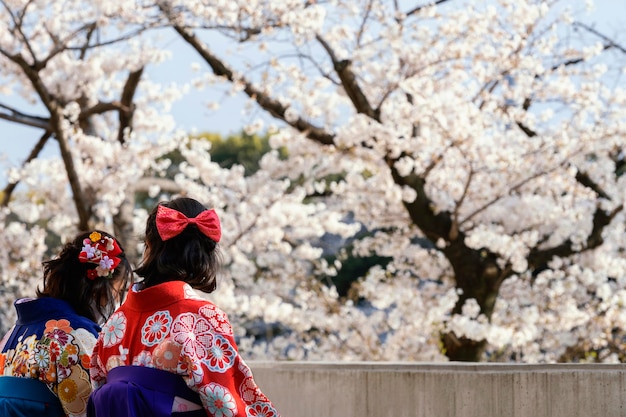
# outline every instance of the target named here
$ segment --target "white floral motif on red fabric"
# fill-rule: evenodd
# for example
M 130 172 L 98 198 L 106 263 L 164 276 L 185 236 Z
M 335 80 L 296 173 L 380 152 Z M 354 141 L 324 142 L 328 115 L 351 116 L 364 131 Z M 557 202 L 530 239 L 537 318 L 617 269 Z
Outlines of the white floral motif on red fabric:
M 277 417 L 278 415 L 277 410 L 268 402 L 258 402 L 246 407 L 246 417 Z
M 226 314 L 212 305 L 208 304 L 203 306 L 199 310 L 199 314 L 207 319 L 217 332 L 221 333 L 228 336 L 232 336 L 233 334 L 232 326 L 231 325 Z
M 190 285 L 186 284 L 185 284 L 183 289 L 184 291 L 185 297 L 186 299 L 201 300 L 205 301 L 204 300 Z
M 221 385 L 212 382 L 201 389 L 201 394 L 203 394 L 206 399 L 206 407 L 211 415 L 218 417 L 231 417 L 235 415 L 237 411 L 237 406 L 234 398 L 227 388 Z
M 246 377 L 251 377 L 253 376 L 252 372 L 250 368 L 241 356 L 239 362 L 238 366 L 238 370 Z
M 104 326 L 102 330 L 102 335 L 103 343 L 104 347 L 111 347 L 117 344 L 121 341 L 124 336 L 127 325 L 127 320 L 125 316 L 122 312 L 116 312 L 110 317 Z
M 210 371 L 215 372 L 224 373 L 233 366 L 237 353 L 234 348 L 226 338 L 218 334 L 214 335 L 213 343 L 208 351 L 208 357 L 203 361 Z
M 239 388 L 240 394 L 243 400 L 247 403 L 265 402 L 267 399 L 261 391 L 255 382 L 252 376 L 247 376 L 242 382 Z
M 253 375 L 251 370 L 244 360 L 240 356 L 238 367 L 239 371 L 245 376 L 241 383 L 239 387 L 239 392 L 243 400 L 248 404 L 253 403 L 262 403 L 269 402 L 266 396 L 262 392 L 254 380 Z
M 159 343 L 168 335 L 172 321 L 169 311 L 158 311 L 147 318 L 142 328 L 141 335 L 141 343 L 148 347 L 153 346 Z
M 182 346 L 182 353 L 192 358 L 199 360 L 207 358 L 208 348 L 212 345 L 213 335 L 211 331 L 211 327 L 205 318 L 196 315 L 191 313 L 182 313 L 176 317 L 171 326 L 171 335 L 174 341 Z
M 90 372 L 90 376 L 93 382 L 93 386 L 96 388 L 100 387 L 106 380 L 106 376 L 105 367 L 104 363 L 102 362 L 102 358 L 98 356 L 92 356 L 92 360 L 91 365 L 89 370 Z

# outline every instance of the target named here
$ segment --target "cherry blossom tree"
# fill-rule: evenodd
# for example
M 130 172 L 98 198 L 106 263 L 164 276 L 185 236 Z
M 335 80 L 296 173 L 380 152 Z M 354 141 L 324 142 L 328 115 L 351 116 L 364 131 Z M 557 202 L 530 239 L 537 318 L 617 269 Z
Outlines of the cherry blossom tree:
M 275 135 L 275 146 L 288 146 L 294 166 L 283 175 L 292 180 L 303 176 L 308 194 L 325 193 L 340 213 L 351 213 L 374 234 L 356 245 L 356 251 L 391 257 L 393 262 L 368 272 L 355 291 L 388 321 L 377 321 L 373 335 L 381 357 L 420 357 L 418 340 L 434 345 L 440 339 L 442 352 L 451 360 L 480 360 L 486 352 L 495 359 L 550 360 L 584 359 L 587 354 L 614 361 L 621 352 L 624 323 L 624 199 L 625 98 L 622 74 L 624 48 L 595 28 L 573 20 L 582 4 L 569 5 L 551 2 L 505 0 L 480 3 L 441 0 L 421 7 L 411 2 L 368 0 L 351 2 L 277 1 L 229 2 L 212 5 L 181 0 L 163 0 L 158 5 L 179 34 L 207 64 L 215 82 L 227 82 L 289 128 Z M 219 57 L 205 37 L 216 30 L 239 47 L 238 57 Z M 330 174 L 341 174 L 341 181 L 325 181 Z
M 444 0 L 423 6 L 401 0 L 315 1 L 264 0 L 201 2 L 192 0 L 59 2 L 4 0 L 0 42 L 0 64 L 5 94 L 14 93 L 43 105 L 45 115 L 32 114 L 0 101 L 0 118 L 40 127 L 42 142 L 54 137 L 61 153 L 58 159 L 40 159 L 35 148 L 25 166 L 11 168 L 10 179 L 28 190 L 6 189 L 1 225 L 7 250 L 0 260 L 2 282 L 16 282 L 12 296 L 27 290 L 20 282 L 37 283 L 36 265 L 43 255 L 45 230 L 63 238 L 77 228 L 107 225 L 129 241 L 141 233 L 146 211 L 133 208 L 134 190 L 144 186 L 155 199 L 185 193 L 219 210 L 223 225 L 224 266 L 218 290 L 210 296 L 232 317 L 243 350 L 251 358 L 370 360 L 513 360 L 527 362 L 577 360 L 622 361 L 626 292 L 624 192 L 625 95 L 622 76 L 624 50 L 612 35 L 577 19 L 585 9 L 554 2 L 496 0 L 478 3 Z M 268 116 L 247 126 L 248 131 L 267 130 L 273 150 L 262 157 L 259 170 L 248 176 L 241 165 L 223 169 L 211 159 L 209 142 L 184 138 L 168 115 L 169 105 L 186 86 L 166 89 L 150 81 L 147 70 L 167 57 L 158 46 L 158 35 L 165 28 L 172 28 L 207 66 L 192 86 L 207 88 L 207 101 L 214 101 L 213 88 L 229 88 L 232 93 L 249 97 L 250 111 L 263 110 Z M 340 272 L 345 258 L 375 256 L 388 260 L 369 268 L 343 297 L 326 280 Z M 174 149 L 185 157 L 172 181 L 163 181 L 170 161 L 161 157 Z M 323 242 L 330 235 L 346 243 L 331 263 L 323 255 Z M 219 55 L 213 42 L 231 46 L 229 55 Z
M 56 248 L 48 248 L 48 244 L 65 240 L 77 231 L 98 227 L 113 229 L 128 245 L 131 255 L 134 247 L 134 191 L 144 173 L 161 154 L 176 145 L 173 119 L 166 114 L 155 118 L 179 93 L 176 88 L 167 89 L 153 83 L 143 75 L 144 66 L 162 61 L 168 54 L 141 37 L 144 26 L 127 19 L 121 23 L 114 4 L 74 1 L 53 2 L 8 0 L 0 2 L 0 75 L 2 79 L 2 98 L 0 102 L 0 118 L 39 130 L 39 138 L 22 166 L 9 166 L 7 173 L 8 183 L 2 193 L 0 221 L 4 251 L 0 269 L 6 308 L 1 317 L 11 316 L 11 299 L 17 296 L 31 296 L 40 278 L 42 256 Z M 40 155 L 45 146 L 55 146 L 59 157 L 43 159 Z M 0 327 L 5 330 L 12 320 L 6 318 Z M 16 140 L 5 134 L 3 141 Z M 161 103 L 154 97 L 166 97 Z M 137 92 L 141 81 L 142 91 Z

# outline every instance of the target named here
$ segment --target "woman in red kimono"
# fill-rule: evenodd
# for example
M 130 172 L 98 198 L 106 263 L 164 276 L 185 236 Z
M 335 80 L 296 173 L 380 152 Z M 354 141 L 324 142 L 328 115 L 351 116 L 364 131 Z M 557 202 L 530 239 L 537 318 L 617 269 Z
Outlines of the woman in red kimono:
M 212 303 L 196 295 L 194 289 L 209 293 L 215 290 L 220 257 L 218 245 L 221 235 L 220 221 L 214 210 L 208 210 L 195 199 L 179 198 L 158 205 L 148 217 L 145 237 L 146 251 L 141 265 L 135 272 L 144 279 L 131 289 L 125 302 L 110 318 L 104 326 L 94 349 L 91 366 L 91 377 L 95 390 L 90 399 L 88 415 L 93 417 L 118 416 L 238 416 L 279 417 L 279 413 L 258 387 L 249 368 L 238 353 L 231 325 L 225 313 Z
M 43 263 L 43 289 L 37 289 L 37 298 L 25 298 L 16 300 L 17 322 L 0 344 L 0 416 L 6 417 L 39 416 L 85 416 L 91 388 L 89 373 L 90 356 L 100 330 L 98 322 L 103 322 L 114 311 L 131 279 L 132 270 L 122 248 L 114 237 L 102 231 L 93 231 L 79 234 L 64 246 L 58 257 Z

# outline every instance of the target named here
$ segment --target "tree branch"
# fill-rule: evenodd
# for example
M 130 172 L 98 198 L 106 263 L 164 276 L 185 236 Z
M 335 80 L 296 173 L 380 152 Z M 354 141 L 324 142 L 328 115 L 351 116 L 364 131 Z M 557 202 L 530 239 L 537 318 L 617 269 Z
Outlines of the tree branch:
M 366 7 L 365 6 L 365 10 L 356 38 L 356 45 L 360 45 L 362 37 L 363 37 L 365 26 L 372 9 L 372 6 L 373 0 L 369 0 L 369 1 Z
M 469 171 L 464 187 L 462 195 L 456 203 L 452 217 L 452 222 L 450 231 L 448 239 L 451 241 L 458 239 L 459 225 L 459 210 L 465 199 L 466 198 L 475 172 L 473 168 L 470 163 Z
M 352 60 L 339 60 L 331 47 L 320 34 L 315 37 L 325 50 L 330 58 L 334 68 L 341 81 L 344 90 L 353 104 L 357 112 L 364 114 L 373 119 L 380 122 L 380 109 L 373 109 L 367 98 L 358 83 L 355 75 L 352 69 Z
M 433 209 L 433 205 L 431 200 L 428 196 L 425 188 L 426 180 L 420 176 L 413 173 L 407 176 L 401 176 L 394 166 L 396 159 L 386 158 L 386 162 L 390 170 L 395 183 L 401 186 L 407 186 L 416 191 L 417 195 L 413 202 L 405 202 L 404 204 L 413 223 L 419 227 L 429 240 L 434 243 L 442 238 L 448 241 L 452 223 L 452 217 L 450 212 L 446 211 L 435 213 Z M 457 237 L 463 234 L 459 230 Z
M 132 119 L 134 111 L 134 107 L 133 100 L 143 73 L 145 67 L 141 67 L 140 69 L 130 72 L 123 89 L 121 99 L 121 107 L 118 114 L 119 116 L 118 141 L 123 144 L 125 141 L 125 130 L 132 127 Z
M 235 83 L 242 83 L 244 87 L 243 90 L 247 96 L 254 100 L 265 110 L 273 116 L 304 134 L 309 138 L 323 145 L 330 145 L 334 143 L 334 135 L 323 128 L 318 127 L 301 117 L 287 120 L 286 113 L 289 106 L 285 106 L 279 101 L 269 96 L 243 77 L 235 77 L 234 71 L 227 66 L 209 50 L 203 42 L 198 39 L 194 33 L 175 23 L 175 19 L 170 15 L 165 6 L 161 5 L 162 9 L 168 16 L 172 22 L 173 28 L 189 45 L 195 49 L 198 53 L 212 69 L 214 74 Z
M 428 4 L 417 6 L 410 10 L 405 13 L 408 16 L 412 15 L 418 12 L 427 7 L 432 7 L 432 6 L 441 4 L 446 2 L 450 0 L 436 0 L 436 1 L 428 3 Z
M 113 101 L 111 102 L 100 102 L 89 108 L 82 110 L 78 118 L 79 121 L 84 121 L 88 119 L 92 116 L 98 114 L 102 114 L 111 111 L 129 111 L 123 105 L 120 101 Z
M 22 30 L 22 25 L 24 17 L 28 8 L 33 2 L 33 0 L 28 0 L 21 9 L 18 17 L 17 18 L 11 9 L 4 0 L 1 2 L 11 17 L 12 22 L 14 26 L 9 32 L 17 32 L 23 43 L 30 54 L 33 60 L 34 65 L 37 61 L 37 58 L 26 36 Z
M 91 215 L 91 209 L 86 200 L 80 181 L 79 176 L 74 164 L 74 160 L 69 147 L 68 138 L 62 127 L 63 114 L 53 106 L 52 106 L 51 119 L 51 124 L 59 145 L 61 156 L 64 163 L 74 202 L 77 212 L 79 220 L 78 227 L 79 230 L 85 230 L 89 229 L 89 222 Z
M 24 125 L 43 129 L 48 131 L 50 128 L 50 124 L 49 119 L 39 116 L 32 115 L 26 114 L 15 109 L 11 107 L 0 103 L 0 109 L 6 110 L 8 112 L 4 113 L 5 112 L 0 113 L 0 119 L 2 119 Z
M 11 57 L 12 61 L 17 64 L 28 79 L 41 100 L 48 110 L 50 114 L 50 129 L 56 137 L 65 167 L 79 219 L 78 229 L 87 230 L 89 227 L 89 221 L 91 213 L 90 209 L 86 202 L 77 171 L 75 169 L 73 157 L 69 148 L 68 140 L 67 136 L 62 127 L 63 114 L 60 105 L 50 93 L 41 79 L 37 70 L 26 62 L 22 56 L 18 54 Z
M 626 54 L 626 49 L 623 45 L 618 44 L 612 39 L 593 28 L 583 23 L 579 22 L 575 22 L 572 24 L 576 27 L 579 27 L 585 30 L 602 39 L 605 43 L 604 49 L 609 49 L 614 48 Z
M 577 182 L 593 191 L 600 197 L 609 200 L 611 200 L 610 196 L 595 182 L 594 182 L 586 172 L 577 171 L 575 178 Z
M 47 130 L 40 138 L 33 149 L 31 151 L 26 159 L 22 164 L 22 168 L 28 163 L 37 158 L 39 154 L 51 136 L 51 132 Z M 3 198 L 0 204 L 1 207 L 6 207 L 8 204 L 12 195 L 12 194 L 19 182 L 19 181 L 8 183 L 3 192 Z
M 154 186 L 158 186 L 162 190 L 166 192 L 173 193 L 180 193 L 182 190 L 180 186 L 176 182 L 172 180 L 167 178 L 151 177 L 143 177 L 133 183 L 132 186 L 133 192 L 140 192 L 138 191 L 148 192 L 150 187 Z
M 548 263 L 555 257 L 566 257 L 599 247 L 603 242 L 602 234 L 604 230 L 610 223 L 617 214 L 623 210 L 623 205 L 621 205 L 610 212 L 605 212 L 598 207 L 594 213 L 593 220 L 593 227 L 585 243 L 585 247 L 581 249 L 575 249 L 573 243 L 570 238 L 557 246 L 545 249 L 540 249 L 536 247 L 531 250 L 528 257 L 528 262 L 530 269 L 537 270 L 544 269 Z

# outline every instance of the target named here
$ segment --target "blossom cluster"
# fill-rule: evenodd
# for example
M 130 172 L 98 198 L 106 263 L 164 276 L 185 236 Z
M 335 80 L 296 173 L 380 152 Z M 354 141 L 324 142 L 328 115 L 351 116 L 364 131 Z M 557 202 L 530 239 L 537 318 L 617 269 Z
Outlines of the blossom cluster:
M 605 53 L 604 40 L 582 26 L 572 35 L 576 12 L 531 0 L 498 0 L 408 8 L 404 2 L 373 0 L 312 2 L 267 0 L 201 2 L 197 0 L 68 2 L 10 2 L 1 12 L 2 22 L 17 22 L 6 14 L 24 12 L 24 32 L 11 30 L 10 23 L 0 24 L 2 95 L 15 94 L 35 102 L 54 98 L 60 107 L 58 132 L 68 141 L 67 154 L 7 167 L 7 177 L 22 187 L 0 213 L 2 299 L 26 295 L 37 282 L 37 265 L 48 251 L 45 235 L 64 241 L 76 230 L 76 196 L 67 181 L 67 159 L 71 159 L 94 226 L 110 228 L 123 218 L 131 231 L 125 238 L 142 235 L 148 210 L 135 201 L 136 191 L 146 191 L 150 202 L 185 193 L 220 212 L 224 260 L 217 291 L 210 296 L 230 317 L 243 354 L 250 358 L 445 361 L 444 335 L 487 342 L 481 359 L 498 361 L 549 362 L 568 360 L 623 361 L 626 332 L 626 177 L 625 173 L 626 95 L 619 59 Z M 243 166 L 222 167 L 212 159 L 209 141 L 188 138 L 172 117 L 171 105 L 191 89 L 202 88 L 209 104 L 198 113 L 199 118 L 217 108 L 221 95 L 247 96 L 243 119 L 248 133 L 268 125 L 272 150 L 261 158 L 259 171 L 247 176 Z M 162 26 L 176 26 L 207 66 L 196 65 L 197 78 L 187 83 L 160 85 L 148 74 L 170 56 L 159 44 Z M 497 270 L 503 278 L 491 287 L 494 305 L 467 294 L 463 265 L 453 262 L 461 247 L 480 268 Z M 350 287 L 341 293 L 335 282 L 355 259 L 368 266 L 350 276 Z M 11 56 L 19 53 L 31 68 L 41 68 L 37 90 Z M 129 75 L 145 69 L 130 107 L 119 106 L 119 98 L 129 96 Z M 540 265 L 533 264 L 535 253 L 555 253 Z M 101 39 L 93 43 L 85 22 L 93 24 Z M 5 308 L 2 323 L 13 313 Z M 120 124 L 132 112 L 132 123 Z

